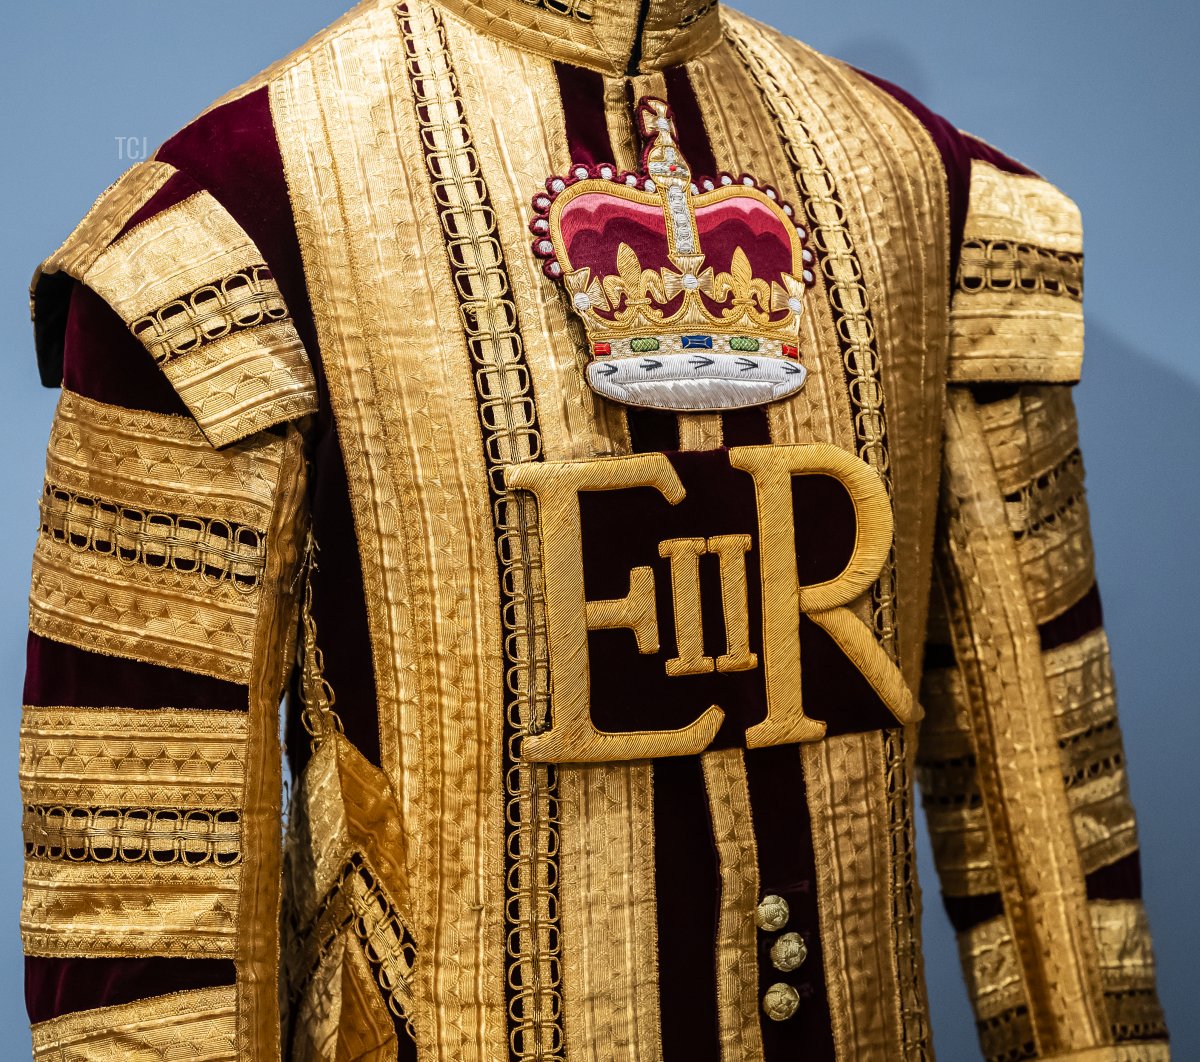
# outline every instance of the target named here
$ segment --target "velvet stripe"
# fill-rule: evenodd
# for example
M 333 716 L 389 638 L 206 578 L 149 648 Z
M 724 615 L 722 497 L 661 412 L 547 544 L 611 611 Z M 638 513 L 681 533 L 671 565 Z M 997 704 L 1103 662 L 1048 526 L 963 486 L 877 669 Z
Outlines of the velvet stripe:
M 793 985 L 801 996 L 796 1014 L 784 1021 L 762 1020 L 765 1062 L 804 1058 L 805 1062 L 834 1062 L 835 1054 L 820 932 L 812 827 L 798 746 L 784 745 L 746 751 L 745 758 L 752 815 L 758 851 L 761 892 L 783 897 L 791 910 L 785 931 L 801 933 L 809 952 L 800 968 L 788 974 L 773 968 L 768 951 L 777 934 L 759 931 L 759 957 L 760 999 L 776 981 Z
M 564 114 L 570 162 L 591 165 L 613 162 L 614 158 L 603 105 L 604 95 L 604 78 L 600 73 L 556 60 L 554 67 L 564 105 Z
M 728 447 L 758 444 L 769 439 L 769 423 L 765 406 L 753 406 L 721 414 L 723 443 Z
M 98 294 L 82 284 L 73 281 L 69 301 L 63 345 L 63 386 L 77 394 L 111 405 L 156 413 L 186 416 L 190 414 L 183 402 L 144 346 L 139 342 L 116 312 Z
M 679 147 L 688 164 L 694 181 L 706 177 L 716 178 L 718 167 L 708 136 L 704 128 L 700 106 L 686 68 L 682 66 L 666 68 L 663 72 L 669 102 L 674 116 Z
M 1139 852 L 1137 850 L 1106 866 L 1097 869 L 1085 876 L 1086 895 L 1089 900 L 1137 900 L 1142 898 L 1142 884 Z
M 949 920 L 956 933 L 961 934 L 1003 913 L 1003 901 L 999 891 L 974 896 L 958 897 L 943 894 L 942 901 Z
M 1074 642 L 1103 626 L 1103 613 L 1097 584 L 1093 583 L 1090 589 L 1073 605 L 1057 617 L 1038 626 L 1038 631 L 1041 649 L 1047 651 Z
M 164 957 L 68 959 L 27 955 L 25 959 L 25 994 L 29 1020 L 34 1023 L 93 1008 L 118 1005 L 177 991 L 233 985 L 235 981 L 235 965 L 231 959 L 185 959 Z
M 244 685 L 135 660 L 91 652 L 29 632 L 27 643 L 27 663 L 22 703 L 32 706 L 115 707 L 143 710 L 167 708 L 247 711 L 249 689 Z
M 655 881 L 657 901 L 660 1016 L 664 1062 L 721 1062 L 717 1020 L 716 961 L 715 943 L 719 916 L 719 867 L 702 768 L 698 756 L 659 759 L 654 762 Z

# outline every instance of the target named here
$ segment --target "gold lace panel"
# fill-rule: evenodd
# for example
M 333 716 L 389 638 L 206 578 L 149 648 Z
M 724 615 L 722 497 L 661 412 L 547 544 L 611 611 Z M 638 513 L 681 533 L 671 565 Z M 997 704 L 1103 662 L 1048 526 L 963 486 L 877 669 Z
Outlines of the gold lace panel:
M 1026 243 L 978 238 L 965 240 L 961 247 L 957 284 L 958 290 L 965 293 L 987 292 L 1055 295 L 1078 301 L 1082 299 L 1082 255 L 1054 251 Z
M 1029 599 L 1037 624 L 1053 619 L 1081 598 L 1095 581 L 1093 549 L 1074 405 L 1069 390 L 1053 387 L 1024 387 L 1008 399 L 979 406 L 980 420 L 1004 498 L 1007 521 L 1015 539 Z
M 1054 708 L 1065 782 L 1077 844 L 1086 873 L 1094 871 L 1134 852 L 1138 845 L 1135 816 L 1129 793 L 1108 642 L 1104 630 L 1097 630 L 1074 642 L 1043 653 L 1043 664 Z
M 252 646 L 266 560 L 266 533 L 285 443 L 277 438 L 245 444 L 217 453 L 187 418 L 129 411 L 63 392 L 49 443 L 41 529 L 34 560 L 30 624 L 34 632 L 81 647 L 242 682 L 249 681 Z
M 1020 381 L 1050 383 L 1074 382 L 1079 376 L 1083 348 L 1082 283 L 1082 229 L 1077 207 L 1057 189 L 1038 177 L 1007 173 L 978 159 L 972 163 L 969 206 L 951 315 L 950 380 L 957 382 Z
M 22 719 L 19 776 L 24 808 L 26 860 L 22 926 L 27 952 L 44 955 L 231 954 L 242 860 L 242 802 L 248 717 L 238 712 L 164 709 L 155 711 L 27 706 Z
M 1002 915 L 975 926 L 958 935 L 958 946 L 969 995 L 978 1021 L 985 1022 L 1026 1005 L 1025 990 L 1020 963 L 1007 920 Z
M 21 927 L 25 950 L 30 955 L 70 957 L 121 957 L 158 955 L 184 957 L 235 957 L 240 867 L 225 868 L 208 864 L 193 866 L 174 864 L 161 866 L 121 862 L 69 862 L 29 858 L 25 866 Z
M 220 447 L 284 419 L 316 411 L 316 392 L 312 369 L 275 282 L 258 249 L 225 209 L 208 192 L 199 192 L 130 229 L 97 257 L 81 278 L 108 302 L 161 366 L 213 445 Z
M 1039 1057 L 1035 1042 L 1028 1008 L 1022 1005 L 976 1023 L 984 1062 L 1018 1062 Z
M 93 1060 L 187 1060 L 191 1062 L 238 1062 L 243 1057 L 237 1046 L 236 1019 L 236 990 L 233 985 L 185 991 L 114 1006 L 67 1014 L 32 1026 L 34 1062 L 89 1062 Z

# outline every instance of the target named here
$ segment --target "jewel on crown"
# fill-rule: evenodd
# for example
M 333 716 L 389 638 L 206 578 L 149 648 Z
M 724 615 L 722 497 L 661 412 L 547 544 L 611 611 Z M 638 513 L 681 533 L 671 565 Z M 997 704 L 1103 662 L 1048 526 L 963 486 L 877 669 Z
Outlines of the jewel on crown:
M 805 247 L 807 235 L 794 211 L 773 188 L 744 175 L 695 176 L 680 148 L 672 112 L 660 98 L 642 98 L 636 113 L 645 145 L 641 174 L 619 172 L 613 164 L 575 165 L 567 176 L 550 178 L 534 198 L 533 247 L 547 276 L 564 284 L 572 308 L 585 324 L 591 356 L 587 377 L 596 390 L 620 401 L 666 409 L 733 408 L 774 400 L 797 389 L 803 381 L 799 339 L 805 291 L 814 281 L 812 252 Z

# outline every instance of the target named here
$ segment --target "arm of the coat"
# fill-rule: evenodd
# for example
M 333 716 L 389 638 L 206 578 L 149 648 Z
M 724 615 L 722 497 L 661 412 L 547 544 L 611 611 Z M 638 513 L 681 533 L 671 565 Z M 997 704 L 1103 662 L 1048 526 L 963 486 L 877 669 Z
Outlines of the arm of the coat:
M 945 903 L 958 934 L 960 953 L 986 1059 L 1052 1058 L 1110 1062 L 1158 1062 L 1169 1057 L 1147 922 L 1141 901 L 1136 826 L 1129 794 L 1107 642 L 1102 625 L 1071 384 L 1078 380 L 1082 355 L 1082 242 L 1078 210 L 1060 191 L 1034 175 L 978 157 L 970 165 L 969 193 L 952 304 L 945 445 L 935 595 L 923 695 L 926 710 L 917 762 Z
M 43 381 L 63 388 L 51 431 L 30 600 L 30 630 L 20 764 L 26 861 L 22 924 L 35 1057 L 277 1058 L 279 1026 L 280 757 L 277 708 L 293 656 L 297 577 L 305 528 L 305 458 L 299 420 L 317 409 L 311 366 L 269 269 L 254 244 L 214 197 L 164 163 L 138 165 L 113 186 L 34 279 L 34 321 Z

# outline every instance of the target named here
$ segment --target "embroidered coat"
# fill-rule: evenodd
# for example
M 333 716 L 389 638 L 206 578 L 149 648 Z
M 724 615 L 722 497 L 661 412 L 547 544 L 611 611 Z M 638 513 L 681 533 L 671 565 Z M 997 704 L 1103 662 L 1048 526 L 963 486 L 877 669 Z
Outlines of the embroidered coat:
M 330 29 L 208 110 L 117 181 L 34 278 L 35 333 L 44 383 L 63 388 L 50 442 L 34 572 L 21 756 L 26 862 L 22 925 L 36 1057 L 621 1062 L 931 1059 L 912 839 L 917 780 L 987 1059 L 1167 1060 L 1093 558 L 1071 389 L 1080 372 L 1082 268 L 1079 212 L 1055 187 L 885 84 L 707 0 L 367 0 Z M 285 808 L 276 709 L 289 689 L 285 743 L 294 782 Z

